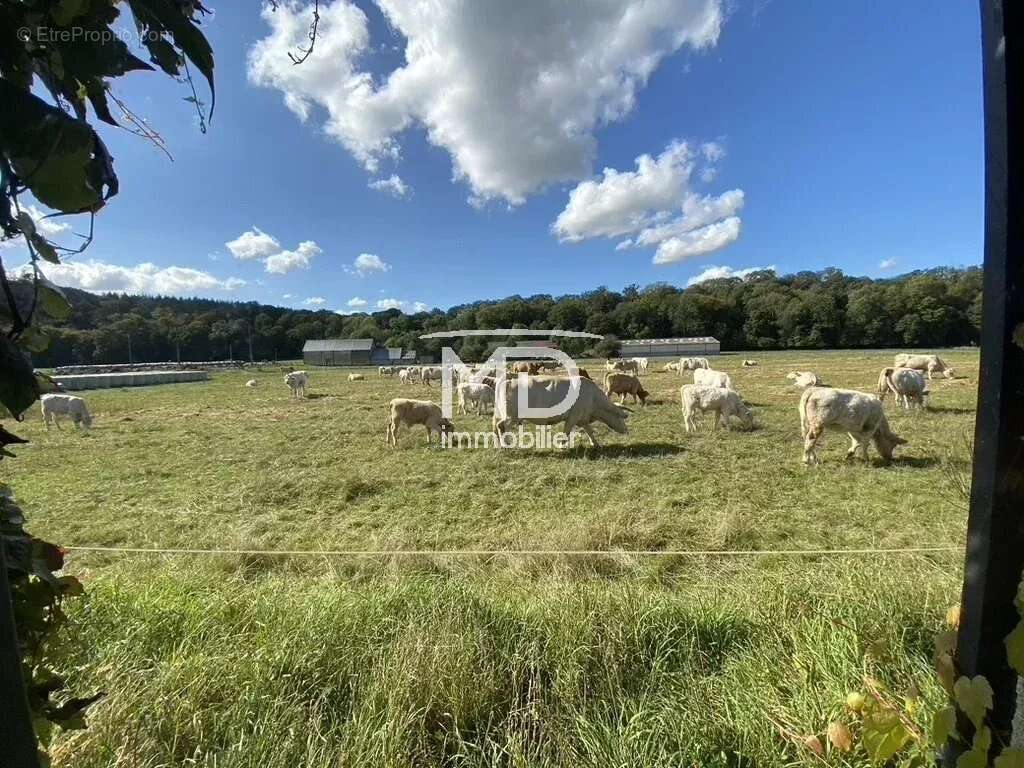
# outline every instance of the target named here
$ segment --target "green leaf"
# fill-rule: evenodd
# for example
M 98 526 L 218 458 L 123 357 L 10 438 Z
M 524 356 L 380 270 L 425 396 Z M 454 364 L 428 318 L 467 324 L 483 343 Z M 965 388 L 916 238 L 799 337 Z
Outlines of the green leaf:
M 211 92 L 211 100 L 215 103 L 214 68 L 213 53 L 208 41 L 192 20 L 182 12 L 182 6 L 165 0 L 127 0 L 137 22 L 153 30 L 169 32 L 173 37 L 175 45 L 186 55 L 206 78 Z
M 38 397 L 38 390 L 31 363 L 22 351 L 15 346 L 5 335 L 0 334 L 0 403 L 13 417 L 18 418 Z
M 867 751 L 872 763 L 878 764 L 885 763 L 900 751 L 911 739 L 911 735 L 896 712 L 887 708 L 877 708 L 866 714 L 862 722 L 861 741 Z
M 40 277 L 38 286 L 39 304 L 49 317 L 59 321 L 65 320 L 70 316 L 72 309 L 71 305 L 64 292 L 58 287 L 47 279 Z
M 958 706 L 968 717 L 977 729 L 981 729 L 986 713 L 993 705 L 993 691 L 987 680 L 982 676 L 978 675 L 972 679 L 962 675 L 954 685 L 954 697 Z
M 1004 750 L 994 761 L 994 768 L 1024 768 L 1024 750 L 1013 748 L 1009 748 Z
M 958 759 L 956 764 L 957 768 L 987 768 L 989 763 L 988 758 L 991 745 L 991 731 L 986 727 L 982 727 L 975 734 L 971 750 L 962 754 Z
M 58 584 L 65 596 L 79 596 L 84 594 L 84 588 L 80 581 L 75 576 L 63 576 L 57 579 Z
M 54 264 L 59 264 L 60 260 L 55 248 L 44 238 L 40 235 L 34 233 L 30 238 L 33 247 L 38 255 L 45 260 Z
M 937 747 L 941 747 L 947 742 L 951 735 L 956 734 L 956 709 L 950 705 L 934 713 L 932 720 L 932 743 Z
M 1020 674 L 1024 674 L 1024 620 L 1021 620 L 1011 633 L 1006 637 L 1005 642 L 1007 650 L 1007 655 L 1010 666 Z
M 51 15 L 55 23 L 60 27 L 65 27 L 88 7 L 88 0 L 60 0 L 52 10 Z
M 25 212 L 23 211 L 18 213 L 17 218 L 17 223 L 21 231 L 30 238 L 36 235 L 36 229 L 34 220 Z
M 43 352 L 48 348 L 50 341 L 48 336 L 35 327 L 29 327 L 22 332 L 17 341 L 19 346 L 29 352 L 34 353 L 39 353 Z

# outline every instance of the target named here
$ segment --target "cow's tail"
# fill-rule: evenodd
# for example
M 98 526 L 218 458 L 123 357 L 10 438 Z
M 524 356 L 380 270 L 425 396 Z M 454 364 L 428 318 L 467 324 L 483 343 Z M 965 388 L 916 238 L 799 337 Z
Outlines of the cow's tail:
M 891 379 L 894 368 L 890 367 L 885 367 L 880 373 L 877 386 L 879 398 L 883 400 L 893 386 Z

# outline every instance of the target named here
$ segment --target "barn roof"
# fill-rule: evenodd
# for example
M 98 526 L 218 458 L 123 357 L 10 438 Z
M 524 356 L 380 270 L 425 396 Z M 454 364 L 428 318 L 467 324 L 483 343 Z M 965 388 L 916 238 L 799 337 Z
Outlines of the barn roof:
M 319 352 L 372 351 L 374 344 L 374 340 L 370 338 L 364 339 L 312 339 L 306 340 L 303 348 L 303 352 Z
M 676 337 L 672 338 L 633 339 L 621 340 L 621 344 L 625 345 L 629 344 L 634 345 L 669 344 L 700 343 L 719 343 L 719 340 L 713 337 Z

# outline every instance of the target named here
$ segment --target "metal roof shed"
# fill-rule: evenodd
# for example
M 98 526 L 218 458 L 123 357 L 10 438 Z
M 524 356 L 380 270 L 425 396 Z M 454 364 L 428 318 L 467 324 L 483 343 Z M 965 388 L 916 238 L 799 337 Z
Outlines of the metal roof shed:
M 338 339 L 306 340 L 303 349 L 303 359 L 305 364 L 324 366 L 346 366 L 369 365 L 374 345 L 373 339 Z
M 675 337 L 671 338 L 633 339 L 621 341 L 620 356 L 625 357 L 642 356 L 646 357 L 685 356 L 704 356 L 720 354 L 720 343 L 715 337 Z

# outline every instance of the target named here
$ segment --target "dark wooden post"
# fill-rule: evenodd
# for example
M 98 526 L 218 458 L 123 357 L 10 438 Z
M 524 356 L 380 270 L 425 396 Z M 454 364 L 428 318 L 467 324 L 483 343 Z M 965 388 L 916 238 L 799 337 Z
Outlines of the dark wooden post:
M 17 646 L 17 637 L 10 597 L 4 542 L 0 539 L 0 765 L 11 768 L 38 768 L 37 747 L 21 672 L 21 660 Z
M 979 391 L 973 462 L 973 482 L 968 527 L 966 561 L 957 655 L 960 675 L 984 675 L 994 689 L 994 709 L 991 716 L 995 746 L 1007 740 L 1016 704 L 1016 674 L 1008 665 L 1004 640 L 1019 619 L 1013 600 L 1024 569 L 1024 333 L 1024 177 L 1021 166 L 1024 94 L 1021 89 L 1022 4 L 1014 0 L 981 0 L 985 127 L 985 189 L 986 193 L 983 314 Z M 945 758 L 950 766 L 963 745 L 953 742 Z

